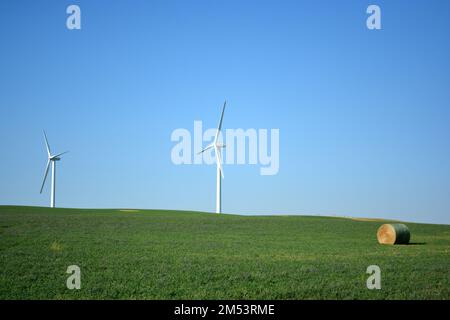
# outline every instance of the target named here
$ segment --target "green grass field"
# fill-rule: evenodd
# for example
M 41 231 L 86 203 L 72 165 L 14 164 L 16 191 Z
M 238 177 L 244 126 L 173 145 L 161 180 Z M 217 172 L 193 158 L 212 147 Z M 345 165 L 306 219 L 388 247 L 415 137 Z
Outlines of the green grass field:
M 361 221 L 331 217 L 285 216 L 257 217 L 186 212 L 145 210 L 139 211 L 60 209 L 0 206 L 0 299 L 450 299 L 450 226 L 407 223 L 412 233 L 411 245 L 382 246 L 377 243 L 376 232 L 383 221 Z M 366 268 L 374 263 L 382 269 L 382 290 L 368 290 L 366 286 Z M 66 289 L 66 270 L 69 265 L 78 265 L 81 269 L 81 290 Z

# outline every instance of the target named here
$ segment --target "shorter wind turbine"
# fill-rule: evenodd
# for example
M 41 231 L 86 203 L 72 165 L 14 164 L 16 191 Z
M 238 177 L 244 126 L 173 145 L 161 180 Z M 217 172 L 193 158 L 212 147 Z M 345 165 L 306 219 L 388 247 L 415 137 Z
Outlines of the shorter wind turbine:
M 60 161 L 61 159 L 60 157 L 64 154 L 68 152 L 68 151 L 59 154 L 53 155 L 51 155 L 50 147 L 47 138 L 45 131 L 43 131 L 46 146 L 48 157 L 48 159 L 42 184 L 40 191 L 41 194 L 45 184 L 51 162 L 52 168 L 52 173 L 51 194 L 51 201 L 50 205 L 53 209 L 55 206 L 55 192 L 56 184 L 55 186 L 56 174 L 56 161 Z
M 222 112 L 219 123 L 213 143 L 212 143 L 200 152 L 198 154 L 204 153 L 204 152 L 213 148 L 215 153 L 216 159 L 217 174 L 216 181 L 216 213 L 221 213 L 222 209 L 221 202 L 221 181 L 224 177 L 222 168 L 221 159 L 221 153 L 220 149 L 227 147 L 223 144 L 220 144 L 218 140 L 222 125 L 224 113 L 226 105 L 226 100 L 223 106 Z

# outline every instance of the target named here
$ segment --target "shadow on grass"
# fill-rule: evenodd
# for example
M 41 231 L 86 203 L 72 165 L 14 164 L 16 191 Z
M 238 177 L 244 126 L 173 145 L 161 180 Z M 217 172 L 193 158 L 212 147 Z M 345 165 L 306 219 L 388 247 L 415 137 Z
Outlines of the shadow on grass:
M 428 243 L 424 242 L 410 242 L 406 244 L 404 243 L 399 243 L 393 245 L 395 246 L 412 246 L 421 245 L 425 245 Z

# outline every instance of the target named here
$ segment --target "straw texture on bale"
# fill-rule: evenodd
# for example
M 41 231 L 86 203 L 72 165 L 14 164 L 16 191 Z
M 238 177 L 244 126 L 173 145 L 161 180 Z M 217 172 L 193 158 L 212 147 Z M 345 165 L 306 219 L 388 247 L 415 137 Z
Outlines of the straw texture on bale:
M 410 232 L 407 226 L 403 224 L 384 224 L 378 229 L 377 236 L 378 242 L 381 244 L 408 244 L 410 239 Z

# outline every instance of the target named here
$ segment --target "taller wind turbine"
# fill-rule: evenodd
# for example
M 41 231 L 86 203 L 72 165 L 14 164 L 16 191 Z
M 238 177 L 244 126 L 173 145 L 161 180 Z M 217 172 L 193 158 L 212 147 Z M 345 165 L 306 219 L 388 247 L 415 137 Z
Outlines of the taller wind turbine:
M 221 157 L 221 153 L 220 149 L 227 147 L 219 142 L 219 135 L 221 131 L 224 113 L 226 105 L 226 101 L 225 100 L 223 107 L 221 115 L 216 133 L 213 143 L 212 143 L 200 152 L 199 154 L 203 153 L 208 150 L 214 148 L 216 159 L 217 176 L 216 185 L 216 213 L 221 213 L 222 209 L 221 202 L 221 181 L 224 177 L 222 168 Z
M 43 131 L 46 146 L 48 157 L 48 159 L 42 184 L 40 191 L 41 194 L 47 177 L 50 165 L 51 163 L 52 167 L 52 173 L 51 194 L 51 201 L 50 205 L 53 209 L 55 206 L 55 192 L 56 184 L 55 186 L 56 174 L 56 161 L 60 161 L 61 159 L 60 157 L 64 154 L 68 152 L 68 151 L 55 155 L 51 155 L 50 147 L 47 138 L 45 131 Z

